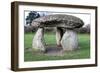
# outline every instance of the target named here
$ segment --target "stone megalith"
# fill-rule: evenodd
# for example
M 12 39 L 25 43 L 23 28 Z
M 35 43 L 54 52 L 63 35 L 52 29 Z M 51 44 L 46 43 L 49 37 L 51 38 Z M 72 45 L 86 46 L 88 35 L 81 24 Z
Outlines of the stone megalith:
M 61 41 L 63 34 L 63 29 L 62 29 L 59 27 L 57 27 L 56 30 L 56 38 L 57 46 L 60 47 L 61 45 Z
M 65 52 L 66 51 L 78 49 L 78 39 L 77 34 L 73 29 L 82 27 L 84 24 L 84 22 L 79 18 L 75 16 L 63 14 L 51 14 L 53 15 L 49 15 L 41 17 L 40 17 L 32 21 L 32 26 L 35 27 L 43 27 L 41 28 L 46 27 L 57 27 L 56 34 L 56 39 L 58 47 L 60 44 Z M 66 30 L 64 34 L 62 28 L 66 29 Z
M 44 36 L 43 28 L 38 28 L 38 29 L 33 39 L 32 44 L 32 49 L 35 51 L 42 51 L 40 52 L 45 51 L 45 47 Z
M 66 29 L 66 31 L 63 36 L 61 42 L 62 47 L 64 51 L 71 51 L 77 49 L 78 49 L 78 37 L 76 36 L 78 36 L 76 32 L 75 31 Z

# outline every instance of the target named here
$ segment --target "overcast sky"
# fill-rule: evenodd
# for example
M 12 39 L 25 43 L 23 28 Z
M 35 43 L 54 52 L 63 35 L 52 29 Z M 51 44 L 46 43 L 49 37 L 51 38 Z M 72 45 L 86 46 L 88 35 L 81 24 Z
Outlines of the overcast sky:
M 44 11 L 40 12 L 41 11 L 37 12 L 42 16 L 43 14 L 47 15 L 54 14 L 63 14 L 72 15 L 78 17 L 83 20 L 83 22 L 86 24 L 84 26 L 88 24 L 90 24 L 90 14 L 86 14 L 82 13 L 81 14 L 79 13 L 66 13 L 68 12 L 64 13 L 54 12 L 42 12 Z M 29 15 L 27 14 L 31 11 L 25 11 L 25 18 L 24 19 Z M 25 23 L 26 23 L 26 22 L 25 21 Z

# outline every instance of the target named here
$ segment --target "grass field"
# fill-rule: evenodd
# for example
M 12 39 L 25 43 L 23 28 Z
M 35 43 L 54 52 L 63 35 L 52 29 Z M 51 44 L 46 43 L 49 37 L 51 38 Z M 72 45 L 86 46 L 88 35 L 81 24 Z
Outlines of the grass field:
M 24 38 L 24 45 L 25 49 L 24 54 L 24 61 L 35 61 L 50 60 L 57 60 L 72 59 L 81 59 L 90 58 L 90 35 L 88 34 L 78 34 L 79 44 L 80 49 L 76 51 L 67 52 L 62 56 L 50 56 L 42 54 L 40 55 L 33 55 L 32 51 L 28 51 L 28 48 L 31 48 L 32 44 L 32 39 L 34 35 L 33 33 L 25 33 Z M 51 33 L 45 33 L 45 36 L 44 36 L 46 44 L 56 44 L 56 41 L 55 34 Z

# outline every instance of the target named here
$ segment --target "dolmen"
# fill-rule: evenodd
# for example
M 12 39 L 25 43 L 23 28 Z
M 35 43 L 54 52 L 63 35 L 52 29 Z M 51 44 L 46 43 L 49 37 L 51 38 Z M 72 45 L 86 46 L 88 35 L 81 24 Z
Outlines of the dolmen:
M 46 45 L 44 39 L 44 28 L 47 27 L 56 27 L 56 41 L 58 46 L 61 46 L 63 51 L 70 51 L 78 49 L 78 36 L 74 29 L 82 27 L 84 24 L 84 22 L 79 18 L 75 16 L 62 14 L 53 14 L 51 15 L 44 16 L 34 19 L 32 22 L 32 26 L 38 28 L 38 29 L 33 39 L 32 44 L 32 49 L 38 51 L 42 51 L 43 53 L 46 49 Z M 63 29 L 65 29 L 65 32 L 63 32 Z

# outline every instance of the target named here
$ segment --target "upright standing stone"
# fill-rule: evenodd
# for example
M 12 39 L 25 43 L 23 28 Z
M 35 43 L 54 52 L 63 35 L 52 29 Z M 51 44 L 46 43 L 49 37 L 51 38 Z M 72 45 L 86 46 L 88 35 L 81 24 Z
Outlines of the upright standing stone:
M 64 51 L 71 51 L 77 49 L 78 49 L 78 37 L 76 32 L 72 30 L 69 30 L 67 29 L 62 38 L 61 43 L 62 46 Z
M 60 27 L 58 28 L 57 26 L 56 31 L 56 38 L 57 46 L 61 46 L 61 40 L 63 35 L 63 31 Z
M 38 29 L 33 39 L 32 48 L 33 50 L 38 51 L 45 51 L 45 46 L 44 39 L 44 35 L 43 28 L 38 28 Z

